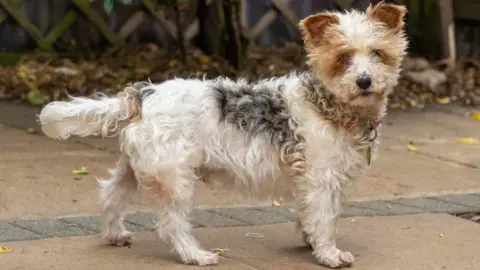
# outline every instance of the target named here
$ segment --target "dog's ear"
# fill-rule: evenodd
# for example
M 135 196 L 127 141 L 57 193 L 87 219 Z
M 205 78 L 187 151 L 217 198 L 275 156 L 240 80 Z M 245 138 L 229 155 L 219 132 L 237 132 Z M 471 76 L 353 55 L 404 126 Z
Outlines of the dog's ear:
M 382 2 L 374 6 L 369 5 L 366 11 L 366 15 L 370 18 L 384 23 L 388 28 L 393 30 L 396 32 L 400 31 L 404 25 L 404 18 L 407 12 L 407 10 L 404 6 L 391 4 L 386 4 Z
M 326 28 L 330 25 L 339 23 L 339 18 L 334 14 L 326 12 L 321 12 L 323 13 L 318 13 L 314 15 L 311 15 L 300 21 L 298 25 L 301 31 L 304 40 L 306 44 L 316 44 L 322 40 L 325 33 Z

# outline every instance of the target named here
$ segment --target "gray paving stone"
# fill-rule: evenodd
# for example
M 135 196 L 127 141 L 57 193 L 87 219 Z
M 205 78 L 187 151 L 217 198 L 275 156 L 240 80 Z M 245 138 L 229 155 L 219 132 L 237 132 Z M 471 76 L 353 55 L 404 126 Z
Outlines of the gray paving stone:
M 84 228 L 80 227 L 73 223 L 69 224 L 59 219 L 44 219 L 42 220 L 28 220 L 12 221 L 11 223 L 19 227 L 35 232 L 45 238 L 63 237 L 74 236 L 90 235 L 95 233 L 94 231 Z
M 274 213 L 285 216 L 286 217 L 290 220 L 295 220 L 297 215 L 296 216 L 295 207 L 292 205 L 282 205 L 278 207 L 267 207 L 259 208 L 263 211 L 271 212 Z
M 42 236 L 33 232 L 29 231 L 13 225 L 11 224 L 6 221 L 0 221 L 0 242 L 12 241 L 31 240 L 38 239 L 42 238 Z
M 80 228 L 81 227 L 85 228 L 93 232 L 100 233 L 101 231 L 101 227 L 100 218 L 97 216 L 85 216 L 83 217 L 79 217 L 63 218 L 62 221 L 69 224 L 78 224 Z
M 193 213 L 191 221 L 195 227 L 215 228 L 213 227 L 229 227 L 249 225 L 247 223 L 224 216 L 214 211 L 206 210 L 197 210 Z
M 448 202 L 452 202 L 458 204 L 469 206 L 478 211 L 480 211 L 480 197 L 475 196 L 470 194 L 467 194 L 463 195 L 452 195 L 437 197 L 435 199 Z
M 341 217 L 345 217 L 364 216 L 379 216 L 378 212 L 374 210 L 361 207 L 362 206 L 358 207 L 357 206 L 355 203 L 350 203 L 352 204 L 347 204 L 342 210 L 342 211 Z
M 219 214 L 223 216 L 231 218 L 236 220 L 243 221 L 249 225 L 270 224 L 288 222 L 290 221 L 289 218 L 284 215 L 273 212 L 262 211 L 261 208 L 222 208 L 218 209 L 210 209 L 210 211 L 214 211 Z
M 392 204 L 397 204 L 409 206 L 418 208 L 423 209 L 427 212 L 436 213 L 461 213 L 472 212 L 476 211 L 474 207 L 456 204 L 451 202 L 444 201 L 438 200 L 433 197 L 429 198 L 425 198 L 405 199 L 392 200 Z
M 153 213 L 149 212 L 137 212 L 133 214 L 126 215 L 125 220 L 124 218 L 126 228 L 130 231 L 135 232 L 139 231 L 152 230 L 154 229 L 154 221 L 153 219 L 154 217 Z
M 363 203 L 355 205 L 366 208 L 375 211 L 378 216 L 403 215 L 406 214 L 413 214 L 425 212 L 425 210 L 412 206 L 399 204 L 395 204 L 394 201 L 372 201 L 367 204 Z

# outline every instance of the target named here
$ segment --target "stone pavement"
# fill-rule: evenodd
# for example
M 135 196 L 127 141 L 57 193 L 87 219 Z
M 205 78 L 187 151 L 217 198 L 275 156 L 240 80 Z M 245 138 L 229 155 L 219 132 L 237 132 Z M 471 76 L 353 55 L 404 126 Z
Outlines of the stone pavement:
M 480 212 L 480 145 L 463 145 L 455 143 L 456 138 L 480 136 L 480 124 L 467 116 L 468 109 L 450 106 L 431 107 L 425 112 L 390 112 L 382 132 L 382 147 L 380 159 L 350 193 L 350 198 L 343 214 L 340 245 L 357 254 L 355 269 L 469 269 L 470 265 L 478 265 L 478 258 L 472 251 L 480 249 L 480 242 L 470 237 L 480 233 L 480 226 L 473 222 L 447 215 L 425 213 L 451 213 Z M 126 269 L 133 267 L 140 269 L 186 269 L 191 267 L 178 265 L 163 246 L 149 232 L 151 225 L 149 197 L 135 201 L 130 208 L 126 223 L 130 230 L 137 232 L 135 243 L 131 249 L 111 248 L 96 236 L 99 230 L 97 195 L 94 178 L 107 176 L 106 169 L 113 166 L 118 152 L 115 139 L 90 138 L 59 142 L 31 132 L 40 130 L 35 121 L 36 109 L 0 102 L 0 246 L 12 247 L 12 252 L 0 255 L 0 265 L 7 260 L 9 269 L 79 269 L 84 267 Z M 299 235 L 293 230 L 294 211 L 289 201 L 279 207 L 271 207 L 271 202 L 247 199 L 217 184 L 213 188 L 199 182 L 195 197 L 197 208 L 193 220 L 198 235 L 207 248 L 230 248 L 221 261 L 220 269 L 322 269 L 313 263 L 309 251 L 302 247 Z M 85 176 L 72 176 L 72 170 L 87 166 L 89 174 Z M 258 239 L 246 237 L 245 232 L 263 232 L 265 237 Z M 420 149 L 413 153 L 406 149 L 408 142 L 412 142 Z

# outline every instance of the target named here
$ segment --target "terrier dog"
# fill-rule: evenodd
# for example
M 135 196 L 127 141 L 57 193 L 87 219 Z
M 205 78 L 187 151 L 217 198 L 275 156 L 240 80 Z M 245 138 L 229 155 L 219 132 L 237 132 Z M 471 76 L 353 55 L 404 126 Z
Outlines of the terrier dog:
M 324 12 L 307 17 L 299 23 L 308 56 L 309 71 L 253 82 L 220 78 L 212 80 L 190 79 L 174 79 L 159 84 L 137 83 L 128 86 L 114 98 L 103 95 L 95 98 L 73 97 L 69 102 L 53 102 L 44 107 L 39 116 L 45 135 L 54 138 L 66 139 L 71 135 L 83 136 L 120 134 L 121 155 L 116 168 L 111 173 L 111 179 L 99 181 L 101 199 L 103 206 L 104 237 L 114 244 L 122 246 L 131 243 L 132 235 L 122 224 L 122 213 L 130 197 L 141 187 L 148 187 L 159 199 L 156 209 L 156 231 L 161 238 L 171 245 L 183 263 L 203 266 L 217 264 L 218 255 L 202 248 L 193 236 L 188 217 L 193 207 L 192 199 L 195 181 L 222 175 L 222 180 L 231 179 L 250 194 L 262 196 L 292 193 L 297 207 L 298 227 L 318 263 L 333 268 L 352 266 L 354 259 L 351 253 L 338 249 L 335 241 L 336 225 L 340 215 L 346 187 L 362 174 L 377 155 L 380 123 L 386 113 L 387 98 L 398 81 L 401 63 L 406 52 L 407 40 L 404 31 L 404 17 L 406 10 L 403 6 L 381 3 L 370 7 L 364 12 L 352 11 L 341 13 Z M 118 126 L 120 122 L 128 123 L 122 129 Z

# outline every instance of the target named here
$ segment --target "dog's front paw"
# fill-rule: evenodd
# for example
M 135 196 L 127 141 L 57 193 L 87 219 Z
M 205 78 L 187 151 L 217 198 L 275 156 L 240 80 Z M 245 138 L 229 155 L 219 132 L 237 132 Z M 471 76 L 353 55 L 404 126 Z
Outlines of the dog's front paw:
M 219 257 L 217 253 L 210 252 L 208 251 L 202 250 L 190 258 L 186 259 L 182 259 L 185 264 L 192 264 L 200 266 L 205 266 L 214 265 L 218 264 L 218 259 Z
M 133 240 L 133 235 L 131 232 L 127 231 L 123 231 L 123 232 L 115 234 L 110 234 L 105 236 L 106 239 L 113 245 L 114 245 L 121 247 L 129 246 L 132 244 Z
M 332 268 L 340 268 L 352 266 L 352 265 L 354 261 L 354 257 L 350 252 L 342 251 L 336 248 L 331 248 L 333 249 L 323 252 L 313 252 L 317 254 L 316 257 L 317 261 L 322 265 Z

